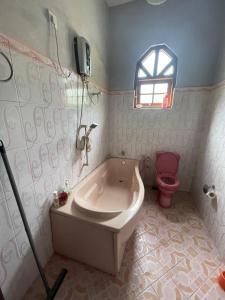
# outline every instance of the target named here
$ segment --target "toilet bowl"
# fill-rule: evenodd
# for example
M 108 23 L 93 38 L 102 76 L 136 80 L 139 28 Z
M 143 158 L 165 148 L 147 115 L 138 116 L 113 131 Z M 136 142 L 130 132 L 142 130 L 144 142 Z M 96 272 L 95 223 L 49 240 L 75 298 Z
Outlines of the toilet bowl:
M 170 152 L 157 152 L 156 155 L 156 181 L 159 191 L 158 199 L 159 201 L 160 206 L 165 207 L 163 208 L 168 208 L 171 206 L 172 202 L 172 197 L 174 193 L 178 190 L 180 184 L 178 178 L 177 179 L 177 174 L 179 166 L 180 155 L 176 153 Z

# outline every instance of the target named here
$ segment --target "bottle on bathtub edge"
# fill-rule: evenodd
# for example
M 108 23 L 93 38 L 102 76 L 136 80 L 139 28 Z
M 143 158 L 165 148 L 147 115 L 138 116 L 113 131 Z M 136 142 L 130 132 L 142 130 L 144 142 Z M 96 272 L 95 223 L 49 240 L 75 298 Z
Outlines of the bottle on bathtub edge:
M 53 207 L 57 209 L 58 208 L 60 207 L 59 198 L 58 193 L 59 192 L 55 191 L 53 193 Z
M 61 206 L 65 205 L 71 192 L 69 186 L 69 180 L 65 180 L 65 184 L 64 188 L 60 187 L 58 192 L 59 204 Z

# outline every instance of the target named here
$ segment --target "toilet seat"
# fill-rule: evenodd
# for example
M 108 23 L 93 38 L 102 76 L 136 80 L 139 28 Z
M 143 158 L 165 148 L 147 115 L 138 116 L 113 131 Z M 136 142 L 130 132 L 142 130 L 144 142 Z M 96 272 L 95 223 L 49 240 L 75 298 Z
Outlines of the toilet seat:
M 178 188 L 180 183 L 178 179 L 174 176 L 170 174 L 159 174 L 158 176 L 157 174 L 156 180 L 159 187 L 165 189 L 169 191 L 174 191 Z
M 170 185 L 174 185 L 175 183 L 175 179 L 173 177 L 165 176 L 164 178 L 164 176 L 160 178 L 164 183 Z

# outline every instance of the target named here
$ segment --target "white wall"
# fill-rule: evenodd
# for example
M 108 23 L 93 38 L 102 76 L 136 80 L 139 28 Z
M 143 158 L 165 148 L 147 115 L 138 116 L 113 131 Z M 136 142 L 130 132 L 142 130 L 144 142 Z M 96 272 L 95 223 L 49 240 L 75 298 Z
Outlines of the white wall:
M 155 155 L 156 151 L 161 151 L 165 150 L 178 152 L 181 156 L 179 176 L 181 183 L 180 190 L 190 191 L 190 189 L 195 168 L 197 152 L 201 133 L 202 118 L 204 114 L 208 97 L 208 91 L 191 89 L 180 89 L 175 91 L 174 103 L 171 110 L 151 109 L 133 109 L 133 94 L 128 95 L 121 93 L 121 95 L 110 95 L 110 124 L 109 128 L 110 136 L 109 140 L 110 142 L 110 154 L 114 156 L 120 156 L 123 149 L 128 157 L 141 159 L 142 155 L 150 156 L 151 162 L 150 170 L 151 174 L 151 178 L 149 184 L 153 184 L 154 180 L 154 173 Z
M 22 200 L 23 204 L 43 266 L 53 252 L 49 213 L 53 192 L 68 179 L 72 187 L 104 160 L 108 152 L 108 106 L 107 95 L 103 92 L 102 96 L 92 104 L 86 95 L 83 116 L 83 124 L 99 123 L 99 126 L 91 133 L 92 150 L 89 155 L 89 166 L 81 170 L 82 160 L 80 155 L 75 149 L 75 139 L 81 104 L 81 81 L 74 72 L 68 80 L 57 74 L 54 68 L 50 67 L 51 61 L 28 48 L 0 34 L 0 47 L 12 61 L 14 70 L 14 78 L 8 83 L 0 83 L 0 138 L 4 141 L 11 166 Z M 37 271 L 29 245 L 1 158 L 0 160 L 0 285 L 7 300 L 19 300 L 37 276 Z M 35 49 L 45 53 L 45 48 L 48 37 L 45 30 L 42 34 L 43 27 L 48 25 L 41 22 L 43 16 L 42 7 L 38 1 L 28 2 L 1 1 L 0 23 L 4 25 L 4 33 L 10 33 L 19 40 L 25 40 Z M 91 16 L 81 21 L 81 15 L 73 24 L 79 23 L 80 34 L 88 33 L 94 54 L 93 59 L 94 80 L 105 86 L 107 85 L 107 68 L 105 58 L 106 36 L 102 35 L 106 14 L 104 3 L 100 8 L 101 1 L 84 1 Z M 67 16 L 70 15 L 70 21 L 74 10 L 77 17 L 83 8 L 82 14 L 85 15 L 83 1 L 70 2 L 71 11 L 68 6 L 69 2 L 65 3 L 62 10 L 58 1 L 58 10 L 52 0 L 52 7 L 57 12 L 61 13 L 61 21 L 68 21 Z M 62 47 L 62 62 L 69 65 L 68 58 L 72 52 L 69 47 Z M 67 31 L 60 33 L 60 44 L 64 39 Z M 0 65 L 2 73 L 7 72 L 5 66 Z M 96 92 L 96 88 L 91 84 L 90 91 Z M 93 26 L 88 26 L 91 21 Z M 31 58 L 35 55 L 36 59 Z
M 198 162 L 192 190 L 197 205 L 211 236 L 214 240 L 219 251 L 222 257 L 225 259 L 225 183 L 225 119 L 225 86 L 223 85 L 213 90 L 210 95 L 208 108 L 204 120 L 204 124 L 201 139 L 201 145 L 198 158 Z M 212 185 L 213 184 L 216 186 L 217 200 L 211 201 L 205 195 L 202 190 L 204 184 Z
M 108 16 L 109 10 L 104 0 L 46 0 L 36 0 L 38 1 L 22 0 L 17 1 L 11 0 L 1 0 L 0 19 L 0 31 L 19 41 L 42 54 L 48 57 L 56 58 L 55 51 L 53 51 L 55 44 L 53 37 L 50 33 L 47 12 L 47 8 L 51 9 L 57 18 L 58 24 L 58 30 L 60 53 L 60 57 L 64 66 L 69 67 L 76 71 L 73 52 L 73 39 L 76 34 L 86 37 L 91 45 L 93 62 L 93 77 L 97 83 L 105 86 L 108 80 L 107 75 L 107 65 L 108 41 L 109 37 L 108 32 L 109 20 Z

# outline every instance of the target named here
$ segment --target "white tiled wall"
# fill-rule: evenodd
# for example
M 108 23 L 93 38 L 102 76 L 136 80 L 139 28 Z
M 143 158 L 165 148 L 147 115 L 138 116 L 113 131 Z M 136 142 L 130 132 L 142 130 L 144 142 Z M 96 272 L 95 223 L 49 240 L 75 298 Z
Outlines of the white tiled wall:
M 197 151 L 201 134 L 202 118 L 205 112 L 208 96 L 208 91 L 193 89 L 193 91 L 187 90 L 176 90 L 173 106 L 171 110 L 146 109 L 133 109 L 133 95 L 110 95 L 110 124 L 109 128 L 110 136 L 110 154 L 114 156 L 121 156 L 121 150 L 125 151 L 127 157 L 134 158 L 141 158 L 142 155 L 150 156 L 151 161 L 150 170 L 150 185 L 154 180 L 154 164 L 156 151 L 160 150 L 177 151 L 181 156 L 179 176 L 181 183 L 180 189 L 189 192 L 195 168 Z
M 77 75 L 73 74 L 68 80 L 58 75 L 54 69 L 29 57 L 4 47 L 5 54 L 11 58 L 15 72 L 13 80 L 8 83 L 0 83 L 0 137 L 4 142 L 7 149 L 7 153 L 19 190 L 25 210 L 43 265 L 52 253 L 50 222 L 48 213 L 52 198 L 52 192 L 67 179 L 74 185 L 104 160 L 108 152 L 108 124 L 107 116 L 108 112 L 107 95 L 103 94 L 99 99 L 94 98 L 94 103 L 90 102 L 89 98 L 85 97 L 83 117 L 83 124 L 89 125 L 94 122 L 100 125 L 91 133 L 92 150 L 89 155 L 90 165 L 81 172 L 81 156 L 75 149 L 75 137 L 81 105 L 81 82 Z M 0 160 L 0 283 L 7 300 L 18 300 L 34 279 L 37 272 L 19 214 L 1 158 Z M 0 64 L 1 74 L 8 71 L 6 65 Z
M 192 191 L 196 200 L 196 203 L 208 229 L 217 246 L 221 255 L 225 258 L 225 182 L 225 87 L 224 85 L 213 90 L 210 95 L 209 104 L 207 112 L 204 119 L 204 125 L 201 139 L 201 143 L 195 177 L 193 183 L 193 187 Z M 212 201 L 206 197 L 202 190 L 204 184 L 212 185 L 213 183 L 216 187 L 217 199 Z

